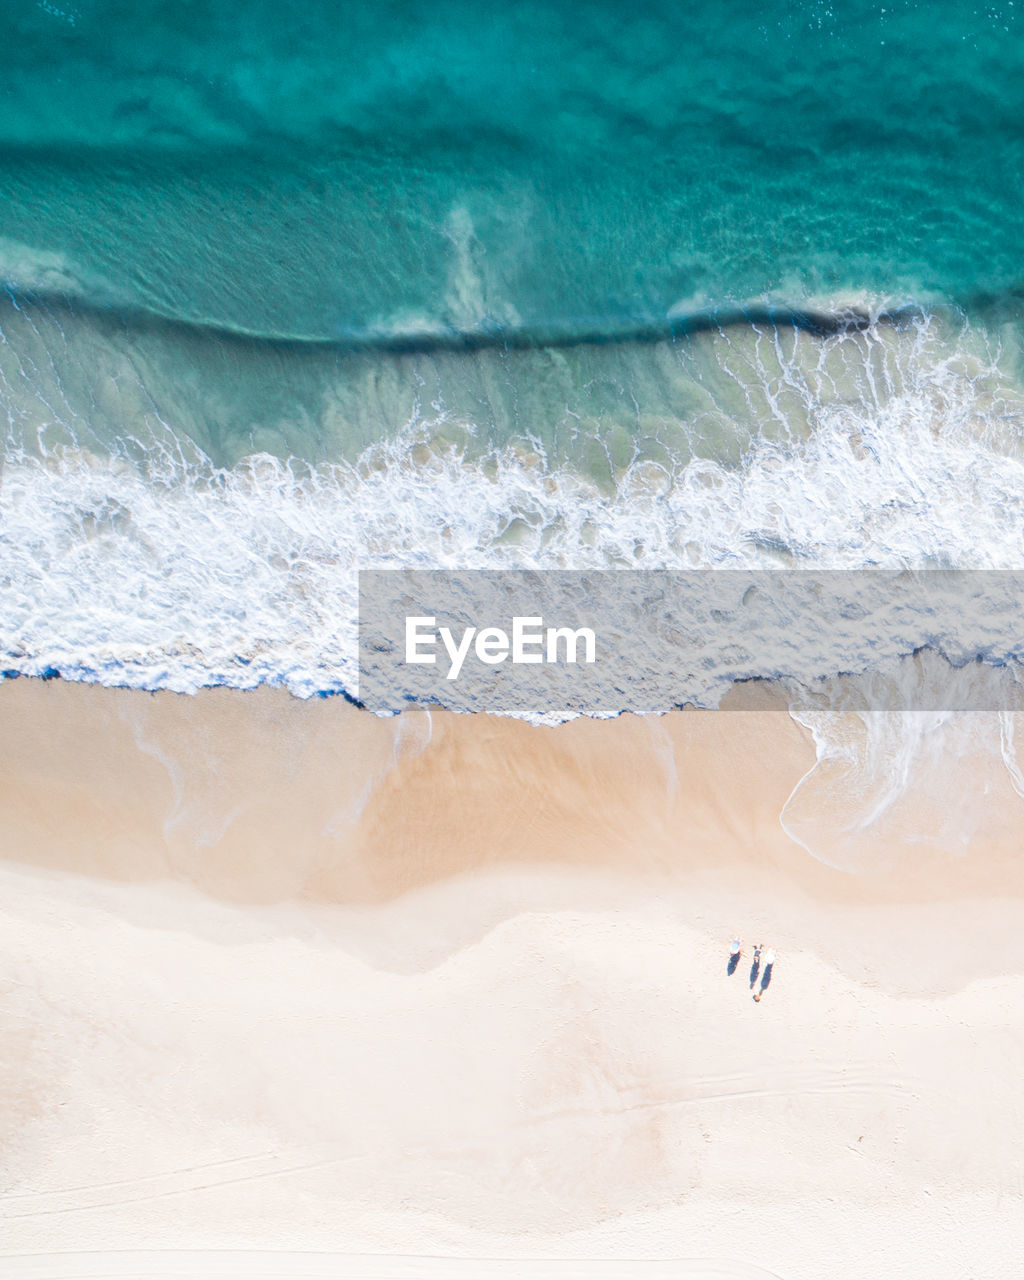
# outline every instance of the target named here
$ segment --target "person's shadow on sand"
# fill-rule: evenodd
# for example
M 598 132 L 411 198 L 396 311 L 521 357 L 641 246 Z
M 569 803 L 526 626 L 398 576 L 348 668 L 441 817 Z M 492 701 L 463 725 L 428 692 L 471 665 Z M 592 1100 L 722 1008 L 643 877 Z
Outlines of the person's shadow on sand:
M 728 975 L 733 975 L 737 969 L 740 957 L 740 953 L 738 952 L 731 955 L 729 959 L 727 970 Z
M 767 989 L 770 984 L 771 980 L 773 964 L 767 962 L 761 980 L 760 989 L 762 993 Z M 751 985 L 753 986 L 753 981 Z
M 751 966 L 749 984 L 751 989 L 753 989 L 757 981 L 760 969 L 760 957 L 756 955 Z

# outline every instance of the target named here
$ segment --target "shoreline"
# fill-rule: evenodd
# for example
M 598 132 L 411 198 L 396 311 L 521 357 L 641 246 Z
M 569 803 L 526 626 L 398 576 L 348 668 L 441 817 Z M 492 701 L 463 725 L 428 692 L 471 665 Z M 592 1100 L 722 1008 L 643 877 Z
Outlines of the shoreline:
M 717 711 L 688 708 L 647 716 L 631 714 L 542 725 L 499 715 L 415 708 L 382 718 L 342 697 L 300 699 L 284 689 L 219 687 L 186 694 L 25 677 L 0 683 L 0 828 L 8 858 L 117 879 L 182 878 L 214 896 L 259 901 L 295 897 L 338 903 L 382 900 L 463 871 L 509 862 L 606 867 L 654 877 L 709 870 L 733 859 L 796 876 L 815 897 L 859 901 L 941 901 L 971 893 L 1024 896 L 1024 869 L 1017 858 L 1016 814 L 1011 808 L 964 854 L 926 841 L 900 850 L 880 848 L 853 871 L 812 856 L 779 822 L 800 781 L 820 769 L 810 731 L 790 716 L 787 697 L 769 681 L 745 681 Z M 995 807 L 1014 796 L 958 761 L 961 773 L 945 791 L 950 804 L 983 784 Z M 245 842 L 269 862 L 294 863 L 292 876 L 260 888 L 258 858 L 246 867 L 238 852 Z M 385 866 L 379 849 L 396 844 L 426 849 L 416 866 Z M 376 874 L 359 881 L 339 877 L 340 863 L 356 859 Z M 509 818 L 528 813 L 531 846 Z M 18 798 L 33 790 L 48 797 L 41 808 Z M 289 812 L 267 826 L 268 811 L 283 804 Z M 458 830 L 478 823 L 475 841 Z M 204 870 L 195 855 L 212 849 Z M 97 821 L 73 825 L 86 811 Z

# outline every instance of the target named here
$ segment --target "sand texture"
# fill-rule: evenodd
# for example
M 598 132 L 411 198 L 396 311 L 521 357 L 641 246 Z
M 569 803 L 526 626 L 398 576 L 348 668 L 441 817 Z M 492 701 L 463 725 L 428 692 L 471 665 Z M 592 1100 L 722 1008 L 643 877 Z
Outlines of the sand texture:
M 0 686 L 0 1268 L 3 1276 L 349 1276 L 726 1277 L 730 1280 L 1013 1277 L 1024 1248 L 1020 872 L 1009 808 L 963 857 L 937 847 L 885 848 L 859 875 L 825 866 L 786 836 L 777 815 L 815 758 L 810 736 L 777 707 L 535 728 L 516 722 L 415 712 L 383 722 L 340 702 L 218 691 L 189 698 L 21 680 Z M 760 940 L 778 951 L 761 1003 L 751 999 L 750 946 Z M 732 932 L 745 939 L 738 971 L 726 973 Z

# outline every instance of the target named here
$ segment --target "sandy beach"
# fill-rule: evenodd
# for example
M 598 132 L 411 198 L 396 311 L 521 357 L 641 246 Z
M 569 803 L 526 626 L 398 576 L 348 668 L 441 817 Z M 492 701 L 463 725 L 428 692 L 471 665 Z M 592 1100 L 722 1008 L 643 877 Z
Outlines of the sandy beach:
M 765 694 L 760 709 L 534 727 L 515 721 L 414 712 L 386 722 L 335 699 L 300 702 L 283 693 L 212 691 L 193 698 L 21 680 L 0 685 L 0 1056 L 0 1257 L 10 1277 L 112 1275 L 619 1276 L 830 1278 L 1011 1276 L 1024 1245 L 1019 914 L 1024 878 L 1014 841 L 1015 813 L 990 778 L 993 819 L 964 857 L 940 848 L 886 849 L 859 875 L 824 866 L 785 834 L 778 813 L 815 758 L 811 737 Z M 753 1002 L 749 959 L 757 941 L 778 955 L 764 999 Z M 745 942 L 737 972 L 726 973 L 732 934 Z M 979 780 L 952 775 L 951 793 Z

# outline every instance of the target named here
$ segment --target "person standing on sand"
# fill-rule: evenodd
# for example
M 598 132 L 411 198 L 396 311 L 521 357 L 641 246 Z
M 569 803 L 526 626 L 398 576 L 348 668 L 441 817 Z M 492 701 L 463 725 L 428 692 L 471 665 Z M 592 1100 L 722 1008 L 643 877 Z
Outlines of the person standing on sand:
M 765 964 L 764 971 L 761 980 L 760 989 L 754 994 L 753 998 L 755 1002 L 760 1002 L 762 996 L 770 983 L 772 975 L 772 968 L 775 962 L 776 956 L 774 949 L 769 948 L 764 954 Z M 756 951 L 760 952 L 760 946 Z
M 760 960 L 762 949 L 762 944 L 757 944 L 754 948 L 752 965 L 750 972 L 750 987 L 753 988 L 758 978 L 760 967 Z

